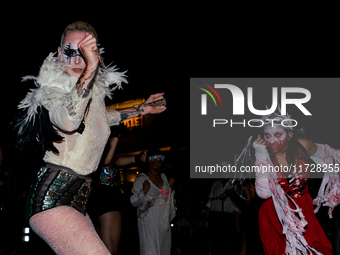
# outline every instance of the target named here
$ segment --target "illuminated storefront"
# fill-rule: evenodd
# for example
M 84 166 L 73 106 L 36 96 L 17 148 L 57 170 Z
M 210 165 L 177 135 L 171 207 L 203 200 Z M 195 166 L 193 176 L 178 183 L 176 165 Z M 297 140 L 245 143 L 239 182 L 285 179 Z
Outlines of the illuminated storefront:
M 166 124 L 167 120 L 164 116 L 158 115 L 147 115 L 133 118 L 128 120 L 122 121 L 125 127 L 125 131 L 121 138 L 120 138 L 117 146 L 115 155 L 118 157 L 123 156 L 134 156 L 139 154 L 143 151 L 147 151 L 152 146 L 157 148 L 164 153 L 164 154 L 167 159 L 171 149 L 171 140 L 166 132 Z M 132 164 L 127 166 L 119 168 L 122 183 L 123 191 L 127 191 L 131 190 L 132 184 L 136 176 L 141 172 L 146 170 L 146 164 L 143 165 L 139 164 Z M 123 109 L 132 107 L 136 104 L 141 104 L 146 101 L 143 97 L 137 99 L 115 104 L 106 107 L 110 109 Z M 170 162 L 166 160 L 164 166 L 164 170 L 169 169 L 171 166 Z M 180 148 L 182 154 L 187 152 L 184 148 Z

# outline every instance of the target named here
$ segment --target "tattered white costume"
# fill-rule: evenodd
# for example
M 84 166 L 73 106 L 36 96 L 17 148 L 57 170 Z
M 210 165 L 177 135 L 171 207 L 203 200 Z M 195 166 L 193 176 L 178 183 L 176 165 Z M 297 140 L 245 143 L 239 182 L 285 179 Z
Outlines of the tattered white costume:
M 255 164 L 260 168 L 256 175 L 256 191 L 259 196 L 264 199 L 271 197 L 273 201 L 276 212 L 283 229 L 283 233 L 286 238 L 286 249 L 285 254 L 289 254 L 293 255 L 298 254 L 312 254 L 312 251 L 319 255 L 321 253 L 309 246 L 305 239 L 303 234 L 308 223 L 304 218 L 301 208 L 298 207 L 292 198 L 287 195 L 277 181 L 277 174 L 272 171 L 263 171 L 262 166 L 274 166 L 270 159 L 266 146 L 257 144 L 254 142 L 255 153 L 256 159 Z M 327 166 L 327 172 L 324 176 L 317 198 L 312 201 L 317 207 L 315 210 L 316 213 L 321 205 L 329 206 L 329 217 L 332 218 L 332 211 L 340 202 L 340 185 L 338 173 L 334 171 L 335 167 L 334 162 L 339 166 L 340 158 L 340 152 L 327 145 L 317 144 L 319 150 L 310 158 L 317 164 L 321 164 L 324 170 L 325 163 Z M 293 209 L 289 206 L 288 199 L 297 207 Z
M 155 185 L 152 182 L 147 175 L 141 173 L 135 178 L 132 190 L 133 194 L 130 199 L 133 206 L 137 207 L 138 225 L 139 235 L 140 241 L 141 255 L 170 255 L 171 247 L 171 229 L 170 225 L 171 221 L 175 216 L 174 193 L 171 189 L 165 174 L 160 174 L 163 181 L 163 186 L 161 190 Z M 143 192 L 143 184 L 145 180 L 148 180 L 150 184 L 150 188 L 145 196 Z

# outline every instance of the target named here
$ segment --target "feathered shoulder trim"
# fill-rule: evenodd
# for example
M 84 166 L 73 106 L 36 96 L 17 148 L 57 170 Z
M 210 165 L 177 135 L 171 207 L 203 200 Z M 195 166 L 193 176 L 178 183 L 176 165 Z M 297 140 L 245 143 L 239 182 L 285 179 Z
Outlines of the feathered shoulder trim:
M 70 76 L 66 73 L 65 68 L 66 64 L 61 63 L 57 57 L 54 57 L 55 53 L 50 53 L 42 65 L 38 76 L 24 76 L 21 81 L 33 80 L 37 88 L 31 90 L 17 107 L 21 110 L 9 125 L 10 141 L 10 146 L 17 150 L 22 155 L 26 155 L 30 152 L 44 156 L 45 151 L 49 149 L 58 154 L 58 151 L 53 144 L 54 141 L 60 141 L 63 139 L 52 126 L 49 117 L 49 110 L 52 104 L 57 100 L 61 100 L 75 88 L 78 78 Z M 116 67 L 102 66 L 98 70 L 95 80 L 92 95 L 102 97 L 109 96 L 111 99 L 111 92 L 116 89 L 121 89 L 122 82 L 127 83 L 125 72 L 117 72 Z M 110 84 L 117 84 L 114 88 L 110 89 Z
M 25 122 L 32 120 L 34 121 L 38 106 L 43 106 L 47 109 L 49 109 L 51 99 L 62 99 L 67 94 L 71 92 L 79 78 L 70 76 L 66 73 L 65 68 L 67 65 L 59 61 L 58 57 L 54 57 L 55 53 L 50 53 L 48 57 L 45 59 L 38 76 L 26 76 L 22 78 L 22 81 L 33 80 L 37 88 L 30 91 L 17 107 L 20 109 L 27 109 L 27 117 L 25 118 Z M 99 67 L 97 75 L 95 79 L 93 94 L 96 95 L 107 96 L 111 98 L 111 93 L 116 89 L 122 89 L 122 82 L 128 83 L 125 77 L 126 77 L 125 72 L 118 72 L 116 66 L 111 67 L 110 65 Z M 117 84 L 112 88 L 109 86 L 113 84 Z

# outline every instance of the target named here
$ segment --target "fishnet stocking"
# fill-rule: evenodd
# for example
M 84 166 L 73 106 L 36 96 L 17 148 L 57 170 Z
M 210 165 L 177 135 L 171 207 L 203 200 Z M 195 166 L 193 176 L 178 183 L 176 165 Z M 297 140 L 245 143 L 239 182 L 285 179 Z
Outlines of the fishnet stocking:
M 39 213 L 32 216 L 30 220 L 30 224 L 34 232 L 47 242 L 48 245 L 59 255 L 94 255 L 92 254 L 100 255 L 104 254 L 106 255 L 110 254 L 106 247 L 96 232 L 88 215 L 85 216 L 73 208 L 68 206 L 59 206 Z

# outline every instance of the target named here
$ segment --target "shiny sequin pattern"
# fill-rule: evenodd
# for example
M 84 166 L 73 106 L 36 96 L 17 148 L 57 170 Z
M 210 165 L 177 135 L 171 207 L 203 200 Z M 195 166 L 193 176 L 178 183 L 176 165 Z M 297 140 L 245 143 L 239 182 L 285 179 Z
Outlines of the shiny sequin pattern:
M 85 215 L 87 201 L 91 191 L 91 179 L 86 179 L 88 180 L 85 180 L 78 191 L 78 194 L 74 196 L 72 203 L 71 201 L 71 206 Z
M 73 183 L 77 178 L 76 176 L 62 171 L 60 171 L 56 178 L 50 186 L 49 190 L 46 193 L 46 195 L 43 201 L 42 210 L 50 209 L 50 208 L 54 207 L 56 202 Z
M 103 167 L 100 172 L 99 178 L 100 184 L 105 185 L 111 186 L 115 187 L 120 186 L 120 174 L 117 168 L 116 168 L 112 163 L 107 166 Z
M 26 203 L 26 205 L 25 218 L 27 219 L 33 215 L 33 209 L 34 203 L 35 193 L 43 175 L 45 174 L 48 169 L 47 167 L 41 167 L 38 173 L 37 172 L 37 177 L 36 181 L 31 188 L 31 189 L 28 195 L 28 199 Z
M 85 215 L 87 201 L 91 190 L 91 179 L 86 176 L 79 176 L 70 169 L 65 168 L 61 166 L 54 165 L 52 166 L 42 167 L 38 173 L 35 183 L 32 185 L 26 206 L 26 220 L 28 221 L 31 216 L 42 211 L 59 206 L 71 206 L 80 212 Z

